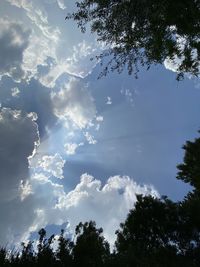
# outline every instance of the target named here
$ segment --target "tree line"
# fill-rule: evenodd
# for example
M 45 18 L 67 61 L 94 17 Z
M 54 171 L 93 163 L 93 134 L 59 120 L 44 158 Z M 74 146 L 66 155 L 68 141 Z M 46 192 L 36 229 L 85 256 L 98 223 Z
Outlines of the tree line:
M 38 232 L 39 236 L 35 248 L 32 240 L 28 244 L 22 243 L 21 250 L 12 252 L 2 247 L 0 250 L 0 266 L 5 267 L 105 267 L 180 267 L 178 266 L 195 267 L 200 266 L 200 160 L 200 138 L 197 138 L 193 141 L 187 141 L 183 148 L 185 152 L 183 163 L 177 166 L 178 169 L 177 178 L 191 185 L 193 189 L 186 195 L 182 201 L 176 202 L 172 201 L 166 195 L 160 198 L 138 195 L 136 205 L 128 214 L 125 222 L 121 223 L 119 228 L 116 232 L 116 240 L 113 252 L 110 249 L 109 243 L 104 238 L 102 228 L 97 228 L 95 222 L 91 221 L 83 223 L 81 221 L 76 227 L 73 240 L 66 237 L 63 229 L 57 240 L 57 244 L 55 248 L 55 236 L 53 235 L 47 238 L 45 229 L 42 229 Z

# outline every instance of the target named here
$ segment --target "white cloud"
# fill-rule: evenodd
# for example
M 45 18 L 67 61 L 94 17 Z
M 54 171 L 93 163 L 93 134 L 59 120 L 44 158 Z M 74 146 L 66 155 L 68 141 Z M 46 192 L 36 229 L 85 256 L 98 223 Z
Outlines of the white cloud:
M 127 101 L 131 103 L 131 105 L 133 105 L 134 99 L 133 98 L 133 94 L 130 89 L 128 89 L 122 88 L 120 91 L 122 95 L 124 95 Z
M 178 72 L 178 69 L 181 63 L 181 58 L 180 60 L 177 56 L 177 58 L 173 60 L 168 59 L 170 58 L 165 59 L 164 64 L 165 68 L 170 70 L 174 72 Z
M 61 9 L 65 10 L 63 9 L 67 9 L 66 8 L 64 1 L 65 0 L 57 0 L 58 5 Z
M 74 155 L 76 152 L 76 150 L 78 147 L 83 145 L 83 143 L 78 143 L 80 144 L 74 143 L 66 143 L 64 146 L 65 150 L 67 155 Z
M 107 96 L 107 100 L 106 103 L 107 105 L 111 105 L 112 103 L 111 97 L 109 96 Z
M 31 194 L 33 194 L 32 187 L 29 181 L 24 181 L 22 179 L 19 187 L 20 195 L 20 197 L 22 201 Z
M 99 123 L 96 124 L 95 129 L 97 131 L 99 131 L 100 127 L 100 121 L 101 122 L 103 122 L 103 118 L 104 120 L 103 116 L 96 116 L 96 121 L 99 122 Z
M 61 156 L 57 153 L 53 156 L 49 155 L 42 156 L 42 158 L 38 160 L 36 167 L 41 167 L 43 170 L 44 171 L 60 179 L 63 179 L 63 169 L 65 162 Z
M 96 121 L 101 122 L 103 121 L 103 116 L 97 116 L 96 119 Z
M 85 40 L 83 40 L 83 41 L 73 47 L 72 52 L 72 56 L 70 57 L 66 60 L 66 64 L 70 70 L 70 72 L 75 74 L 78 76 L 83 78 L 88 75 L 95 66 L 96 66 L 97 62 L 94 62 L 89 59 L 96 54 L 99 47 L 98 43 L 94 43 L 94 44 L 89 43 Z M 84 63 L 88 62 L 87 63 L 87 64 Z M 86 62 L 85 60 L 86 58 Z
M 136 194 L 151 195 L 156 197 L 159 196 L 158 192 L 151 186 L 146 185 L 142 186 L 139 185 L 127 176 L 115 176 L 109 178 L 103 187 L 102 182 L 87 174 L 83 174 L 79 183 L 76 188 L 67 194 L 62 196 L 58 202 L 57 207 L 64 212 L 65 209 L 66 213 L 66 218 L 68 218 L 72 230 L 81 221 L 95 220 L 99 226 L 103 227 L 105 236 L 113 246 L 115 239 L 115 231 L 119 228 L 119 224 L 124 221 L 129 210 L 133 207 L 136 200 Z
M 78 44 L 73 46 L 70 50 L 69 55 L 64 59 L 57 60 L 57 64 L 51 66 L 50 70 L 47 74 L 40 78 L 40 81 L 43 85 L 54 88 L 56 80 L 64 73 L 68 73 L 69 74 L 77 77 L 82 78 L 86 77 L 93 69 L 97 64 L 97 61 L 90 61 L 91 57 L 96 55 L 98 50 L 100 49 L 98 43 L 94 42 L 95 43 L 88 42 L 84 40 Z
M 58 7 L 61 9 L 65 9 L 66 8 L 65 1 L 63 0 L 43 0 L 44 2 L 48 4 L 52 4 L 57 3 Z
M 43 36 L 47 37 L 50 40 L 58 41 L 59 31 L 57 28 L 53 28 L 49 26 L 48 21 L 48 15 L 46 11 L 40 3 L 40 1 L 34 0 L 35 1 L 29 0 L 7 0 L 10 4 L 16 6 L 16 7 L 24 9 L 28 18 L 31 20 L 34 25 L 36 25 L 38 29 L 40 29 L 43 34 Z
M 81 129 L 85 128 L 88 124 L 92 121 L 96 114 L 96 110 L 95 106 L 94 101 L 88 90 L 86 85 L 80 79 L 71 78 L 69 82 L 58 92 L 54 92 L 52 95 L 52 102 L 54 106 L 54 111 L 56 116 L 61 119 L 65 120 L 69 120 L 74 123 L 75 126 Z
M 27 16 L 30 21 L 27 26 L 32 30 L 29 40 L 29 44 L 23 55 L 23 64 L 22 68 L 24 72 L 28 75 L 29 79 L 37 74 L 37 67 L 40 65 L 46 65 L 46 61 L 48 57 L 53 57 L 56 61 L 56 53 L 57 47 L 59 40 L 60 32 L 58 28 L 50 26 L 48 22 L 48 15 L 46 11 L 40 1 L 34 0 L 36 1 L 28 0 L 7 0 L 10 4 L 24 10 Z
M 165 68 L 170 70 L 174 72 L 179 72 L 178 70 L 180 66 L 184 59 L 184 56 L 180 57 L 179 58 L 176 54 L 173 59 L 167 58 L 163 61 Z M 177 34 L 174 37 L 176 38 L 177 44 L 180 50 L 184 51 L 185 47 L 187 47 L 187 38 L 182 37 Z M 197 53 L 196 49 L 193 49 L 192 54 L 193 59 L 197 59 Z M 186 72 L 186 76 L 189 78 L 193 77 L 194 78 L 191 74 L 187 73 Z M 171 26 L 174 27 L 176 26 Z
M 11 88 L 11 95 L 14 97 L 19 97 L 20 91 L 17 87 L 13 87 L 15 88 Z
M 29 79 L 36 76 L 44 86 L 50 87 L 54 87 L 58 78 L 64 73 L 67 73 L 81 78 L 85 77 L 91 72 L 98 62 L 96 60 L 92 61 L 89 58 L 94 57 L 101 52 L 104 46 L 98 42 L 88 34 L 84 35 L 86 39 L 82 40 L 81 34 L 79 30 L 73 33 L 75 41 L 69 42 L 71 35 L 71 30 L 66 31 L 67 26 L 65 20 L 61 21 L 57 18 L 57 23 L 52 22 L 52 15 L 50 5 L 46 5 L 46 3 L 57 3 L 60 9 L 66 9 L 65 2 L 62 0 L 47 0 L 43 1 L 37 0 L 7 0 L 11 5 L 19 8 L 22 15 L 26 15 L 26 26 L 31 29 L 30 41 L 28 46 L 23 55 L 23 71 L 27 74 L 26 78 Z M 38 72 L 38 66 L 46 66 L 46 70 L 49 70 L 44 73 Z M 47 64 L 47 59 L 50 58 L 54 59 L 54 64 Z M 64 51 L 63 46 L 67 46 Z
M 61 178 L 63 175 L 62 170 L 64 165 L 64 161 L 58 154 L 51 156 L 43 156 L 38 162 L 38 166 L 31 166 L 30 172 L 33 174 L 28 180 L 21 181 L 23 176 L 21 172 L 21 167 L 17 172 L 16 165 L 21 164 L 27 171 L 28 165 L 28 161 L 24 160 L 31 154 L 34 149 L 34 144 L 38 138 L 37 129 L 32 115 L 28 116 L 23 115 L 19 112 L 14 112 L 5 108 L 0 118 L 0 129 L 2 124 L 7 140 L 0 138 L 4 144 L 7 152 L 11 153 L 9 145 L 11 141 L 11 147 L 15 146 L 18 141 L 18 136 L 22 137 L 22 132 L 26 137 L 20 138 L 21 142 L 27 142 L 22 144 L 23 151 L 28 145 L 29 149 L 19 157 L 20 146 L 12 152 L 11 163 L 5 161 L 10 158 L 8 154 L 3 153 L 4 162 L 0 153 L 2 167 L 4 165 L 5 173 L 0 177 L 12 177 L 9 173 L 13 169 L 13 178 L 19 177 L 16 183 L 8 183 L 6 188 L 6 194 L 1 202 L 3 218 L 0 222 L 0 233 L 2 245 L 9 240 L 14 243 L 23 240 L 28 237 L 31 231 L 37 231 L 41 228 L 49 224 L 55 224 L 60 225 L 65 222 L 69 222 L 71 232 L 80 221 L 96 220 L 98 226 L 102 226 L 104 229 L 105 236 L 112 245 L 115 239 L 115 232 L 119 227 L 120 222 L 124 221 L 130 208 L 133 208 L 136 198 L 136 194 L 140 194 L 158 196 L 157 192 L 153 187 L 145 185 L 141 186 L 126 176 L 118 176 L 110 177 L 103 186 L 101 181 L 87 174 L 83 174 L 80 181 L 74 189 L 66 193 L 63 186 L 48 179 L 49 173 Z M 32 139 L 28 138 L 29 132 L 24 126 L 31 123 L 36 132 L 31 127 Z M 14 186 L 17 194 L 11 199 L 5 197 L 13 195 L 12 190 Z M 16 164 L 12 165 L 15 158 Z M 10 127 L 14 128 L 10 133 Z
M 92 136 L 89 132 L 85 132 L 84 135 L 85 136 L 87 141 L 88 141 L 88 143 L 93 145 L 97 143 L 97 140 L 95 140 L 94 136 Z

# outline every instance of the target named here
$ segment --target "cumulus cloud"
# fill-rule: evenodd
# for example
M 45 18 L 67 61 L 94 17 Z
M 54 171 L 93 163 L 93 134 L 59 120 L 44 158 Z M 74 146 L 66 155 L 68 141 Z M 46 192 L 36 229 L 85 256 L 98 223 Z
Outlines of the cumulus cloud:
M 25 76 L 25 73 L 22 66 L 23 64 L 24 56 L 24 52 L 27 48 L 29 44 L 30 32 L 29 30 L 25 30 L 23 26 L 20 24 L 16 22 L 9 21 L 6 19 L 0 19 L 0 58 L 1 58 L 0 65 L 0 74 L 1 76 L 6 74 L 10 76 L 15 80 L 19 80 Z
M 70 120 L 77 127 L 81 129 L 85 128 L 88 124 L 92 121 L 96 114 L 96 110 L 93 98 L 89 92 L 86 85 L 80 80 L 75 78 L 71 78 L 69 82 L 61 89 L 57 92 L 52 93 L 52 99 L 54 106 L 54 111 L 56 116 L 61 119 L 66 120 Z
M 48 22 L 48 14 L 43 6 L 40 1 L 34 0 L 35 1 L 29 0 L 7 0 L 10 4 L 23 10 L 24 10 L 29 20 L 27 24 L 32 31 L 29 37 L 29 44 L 23 55 L 23 64 L 22 69 L 27 74 L 27 78 L 36 77 L 38 71 L 37 67 L 40 65 L 47 65 L 46 61 L 48 57 L 56 58 L 56 53 L 57 47 L 59 40 L 60 32 L 58 28 L 50 26 Z
M 64 178 L 63 173 L 63 169 L 65 162 L 65 160 L 57 153 L 54 155 L 48 155 L 42 156 L 42 157 L 37 163 L 37 168 L 39 167 L 43 169 L 43 171 L 48 173 L 51 175 L 60 179 L 62 179 Z
M 5 181 L 11 178 L 10 170 L 14 169 L 13 174 L 13 178 L 15 182 L 8 182 L 6 188 L 6 194 L 3 199 L 1 193 L 1 209 L 3 218 L 0 222 L 0 229 L 1 243 L 21 241 L 29 236 L 30 232 L 37 231 L 42 227 L 52 224 L 60 225 L 68 221 L 70 226 L 70 231 L 74 230 L 75 226 L 81 221 L 95 220 L 99 226 L 104 227 L 105 236 L 112 245 L 115 239 L 115 230 L 118 229 L 120 222 L 124 221 L 129 209 L 133 208 L 136 198 L 136 194 L 138 194 L 158 196 L 158 192 L 151 186 L 143 185 L 139 185 L 129 177 L 125 176 L 118 176 L 110 177 L 104 185 L 101 181 L 88 174 L 82 174 L 80 181 L 74 189 L 66 193 L 63 186 L 49 180 L 48 172 L 56 171 L 55 177 L 62 176 L 62 169 L 65 163 L 59 155 L 49 156 L 44 156 L 41 160 L 38 167 L 31 166 L 31 178 L 21 181 L 23 176 L 20 169 L 16 170 L 16 165 L 23 163 L 25 167 L 27 176 L 28 163 L 27 158 L 35 148 L 34 143 L 38 139 L 37 128 L 31 116 L 22 116 L 21 113 L 14 113 L 10 110 L 4 110 L 1 114 L 1 124 L 4 120 L 4 126 L 10 127 L 10 123 L 17 120 L 14 124 L 8 142 L 4 139 L 5 146 L 8 148 L 8 143 L 12 142 L 12 146 L 16 146 L 18 142 L 17 136 L 22 133 L 27 136 L 29 132 L 24 130 L 23 124 L 31 124 L 35 131 L 34 138 L 29 139 L 23 138 L 21 142 L 30 142 L 28 150 L 20 157 L 16 157 L 20 148 L 13 150 L 11 163 L 1 162 L 5 170 L 1 177 L 6 177 Z M 15 188 L 16 194 L 14 199 L 12 189 Z M 3 153 L 5 159 L 9 158 L 7 154 Z M 7 138 L 10 131 L 7 128 Z M 23 145 L 23 151 L 27 147 Z M 7 198 L 10 194 L 13 198 Z M 6 117 L 4 113 L 8 113 Z
M 54 183 L 42 174 L 35 173 L 32 177 L 28 185 L 26 190 L 28 197 L 23 199 L 19 211 L 21 213 L 24 208 L 28 208 L 27 215 L 31 217 L 32 221 L 24 221 L 24 218 L 20 218 L 22 227 L 17 231 L 21 238 L 28 237 L 28 234 L 32 231 L 37 231 L 42 227 L 44 227 L 49 224 L 54 224 L 59 225 L 68 222 L 70 226 L 68 230 L 72 234 L 76 225 L 81 221 L 83 222 L 91 220 L 95 220 L 98 226 L 103 228 L 106 239 L 113 245 L 115 240 L 115 231 L 119 228 L 119 224 L 124 221 L 129 210 L 133 208 L 136 201 L 136 194 L 151 195 L 155 197 L 159 197 L 158 192 L 151 186 L 143 185 L 139 185 L 128 176 L 114 176 L 109 178 L 103 186 L 101 181 L 86 173 L 82 175 L 80 181 L 74 189 L 66 193 L 62 185 Z M 11 230 L 12 234 L 17 229 L 9 221 L 9 226 L 12 226 Z
M 105 185 L 102 185 L 102 182 L 92 176 L 85 173 L 81 176 L 80 183 L 75 188 L 67 194 L 62 196 L 56 206 L 61 210 L 65 212 L 72 229 L 81 221 L 95 220 L 99 226 L 103 226 L 105 236 L 113 245 L 115 238 L 115 232 L 119 227 L 120 222 L 124 221 L 129 210 L 134 207 L 134 203 L 136 202 L 136 194 L 149 195 L 149 194 L 155 197 L 159 196 L 157 191 L 151 186 L 143 185 L 144 186 L 139 185 L 127 176 L 113 176 L 108 179 Z
M 11 88 L 11 95 L 14 97 L 19 97 L 20 92 L 19 88 L 15 87 L 13 88 Z

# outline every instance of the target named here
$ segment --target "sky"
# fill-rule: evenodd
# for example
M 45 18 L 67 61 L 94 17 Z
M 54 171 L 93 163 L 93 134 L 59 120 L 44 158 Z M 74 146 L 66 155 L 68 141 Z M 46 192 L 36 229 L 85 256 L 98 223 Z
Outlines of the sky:
M 90 59 L 105 49 L 104 44 L 96 42 L 96 37 L 88 32 L 82 34 L 74 22 L 65 20 L 67 13 L 75 9 L 75 1 L 67 0 L 1 0 L 0 5 L 0 218 L 0 245 L 17 244 L 32 237 L 42 227 L 53 231 L 64 227 L 67 234 L 72 234 L 76 225 L 81 221 L 95 220 L 98 227 L 103 227 L 104 235 L 110 244 L 114 244 L 116 231 L 120 223 L 124 221 L 129 210 L 133 208 L 137 194 L 150 195 L 157 197 L 166 195 L 175 201 L 181 200 L 190 188 L 176 179 L 177 165 L 182 162 L 184 153 L 182 147 L 186 140 L 192 140 L 198 136 L 200 107 L 200 87 L 199 80 L 188 76 L 181 82 L 176 81 L 176 66 L 166 61 L 161 66 L 154 66 L 148 71 L 140 69 L 138 80 L 124 72 L 120 74 L 112 73 L 98 80 L 102 68 L 98 62 Z

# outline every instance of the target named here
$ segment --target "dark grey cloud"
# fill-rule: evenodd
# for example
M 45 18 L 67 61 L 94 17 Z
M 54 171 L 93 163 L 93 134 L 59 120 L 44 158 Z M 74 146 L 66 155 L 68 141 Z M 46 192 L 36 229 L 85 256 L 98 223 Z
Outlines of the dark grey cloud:
M 20 185 L 20 180 L 27 180 L 29 176 L 28 161 L 28 157 L 31 156 L 37 143 L 39 139 L 37 125 L 34 120 L 34 114 L 27 114 L 23 112 L 16 110 L 12 110 L 8 108 L 3 108 L 0 113 L 0 197 L 1 201 L 8 201 L 16 198 L 19 194 L 18 189 Z
M 16 22 L 9 21 L 6 19 L 1 19 L 0 22 L 0 48 L 1 46 L 0 53 L 0 75 L 2 75 L 7 74 L 11 76 L 16 80 L 20 80 L 25 74 L 22 67 L 23 61 L 23 54 L 25 50 L 28 46 L 29 42 L 30 31 L 29 30 L 25 30 L 23 26 L 20 24 Z
M 35 115 L 7 108 L 3 108 L 0 112 L 0 209 L 1 213 L 0 228 L 0 239 L 2 243 L 12 240 L 11 229 L 11 225 L 15 225 L 16 229 L 21 228 L 21 223 L 27 220 L 31 220 L 31 216 L 27 217 L 24 214 L 26 210 L 25 203 L 21 203 L 21 194 L 20 185 L 26 184 L 29 178 L 29 166 L 28 159 L 33 153 L 39 139 L 37 125 L 35 121 Z M 26 194 L 31 193 L 27 191 Z
M 27 113 L 32 112 L 36 112 L 38 117 L 37 122 L 39 128 L 40 136 L 42 139 L 47 132 L 47 128 L 52 128 L 57 121 L 57 117 L 53 114 L 53 103 L 50 95 L 51 91 L 49 88 L 42 86 L 37 80 L 33 79 L 27 83 L 27 82 L 16 83 L 9 77 L 4 76 L 0 84 L 0 99 L 2 107 L 9 107 L 13 109 L 17 109 L 26 111 Z M 13 91 L 18 91 L 17 96 L 13 95 Z

